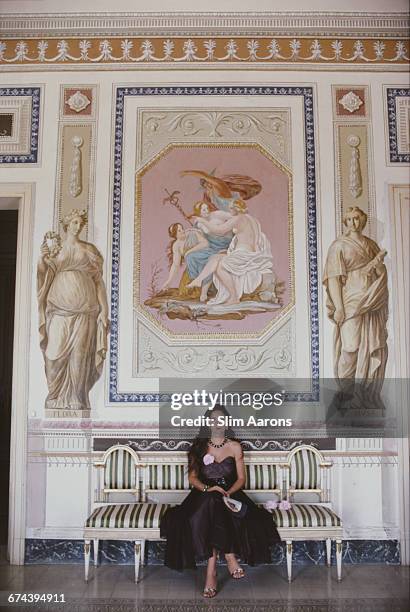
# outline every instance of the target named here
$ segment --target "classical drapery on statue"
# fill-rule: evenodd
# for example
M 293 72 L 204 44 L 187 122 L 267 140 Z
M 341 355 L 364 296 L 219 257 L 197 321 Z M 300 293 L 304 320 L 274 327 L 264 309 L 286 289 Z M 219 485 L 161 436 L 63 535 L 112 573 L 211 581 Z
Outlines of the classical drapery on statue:
M 51 248 L 47 243 L 47 235 L 41 249 L 41 255 L 38 266 L 38 294 L 40 345 L 43 352 L 49 393 L 46 400 L 46 409 L 61 410 L 90 410 L 88 393 L 101 374 L 107 348 L 107 337 L 109 326 L 106 292 L 102 276 L 103 258 L 95 246 L 77 238 L 87 219 L 86 212 L 75 209 L 62 220 L 66 236 L 61 245 L 58 235 L 47 234 L 54 244 Z
M 367 218 L 366 214 L 360 209 L 356 207 L 348 209 L 344 219 L 346 230 L 345 234 L 337 238 L 330 246 L 326 262 L 323 281 L 327 292 L 327 309 L 329 318 L 335 323 L 334 340 L 334 375 L 340 381 L 346 379 L 355 380 L 366 386 L 370 386 L 374 390 L 380 391 L 383 383 L 388 353 L 387 342 L 388 295 L 386 267 L 383 262 L 386 252 L 381 250 L 375 242 L 362 234 Z

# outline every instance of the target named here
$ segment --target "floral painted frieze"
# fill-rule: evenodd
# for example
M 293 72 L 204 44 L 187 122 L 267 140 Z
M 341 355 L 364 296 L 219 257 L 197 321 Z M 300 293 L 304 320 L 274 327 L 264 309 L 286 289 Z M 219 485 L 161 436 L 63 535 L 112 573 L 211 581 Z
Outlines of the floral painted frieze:
M 283 37 L 271 38 L 256 36 L 252 38 L 242 37 L 233 38 L 223 37 L 200 37 L 186 38 L 182 37 L 124 38 L 115 37 L 103 38 L 94 37 L 61 39 L 51 38 L 5 39 L 0 42 L 0 65 L 30 65 L 41 64 L 45 66 L 52 64 L 101 64 L 112 63 L 116 64 L 155 63 L 216 63 L 227 62 L 232 63 L 255 62 L 283 63 L 294 62 L 298 63 L 353 64 L 405 64 L 409 62 L 409 54 L 407 41 L 393 38 L 379 40 L 374 38 L 353 39 L 349 38 L 317 38 L 309 37 L 297 38 Z

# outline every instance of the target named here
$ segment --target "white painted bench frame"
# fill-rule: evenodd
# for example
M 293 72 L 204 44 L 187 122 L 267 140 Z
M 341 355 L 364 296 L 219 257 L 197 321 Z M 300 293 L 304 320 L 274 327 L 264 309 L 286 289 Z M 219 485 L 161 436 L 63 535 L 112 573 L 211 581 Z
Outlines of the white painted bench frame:
M 163 503 L 180 503 L 187 493 L 186 489 L 177 491 L 147 488 L 147 476 L 150 465 L 163 465 L 165 457 L 168 464 L 186 465 L 186 453 L 176 452 L 163 453 L 145 452 L 135 453 L 129 446 L 117 445 L 107 450 L 101 460 L 94 463 L 97 470 L 96 500 L 93 509 L 112 503 L 125 503 L 123 502 L 108 502 L 109 493 L 132 493 L 138 502 L 150 501 L 149 496 L 155 494 L 162 496 L 172 494 L 174 499 Z M 279 460 L 274 452 L 267 453 L 259 452 L 245 454 L 245 462 L 252 464 L 275 464 L 279 470 L 279 480 L 282 484 L 279 489 L 245 490 L 247 494 L 274 494 L 280 498 L 293 498 L 296 493 L 315 493 L 319 495 L 321 505 L 332 507 L 329 500 L 330 488 L 327 472 L 332 466 L 332 462 L 325 462 L 321 453 L 311 446 L 297 447 L 290 452 L 285 462 Z M 144 564 L 146 540 L 157 541 L 162 540 L 159 528 L 98 528 L 84 527 L 85 580 L 88 581 L 91 555 L 91 541 L 93 541 L 94 565 L 98 565 L 99 539 L 134 541 L 135 582 L 138 583 L 140 566 Z M 331 541 L 336 540 L 336 557 L 337 579 L 341 581 L 343 526 L 334 527 L 279 527 L 278 531 L 282 540 L 286 542 L 287 576 L 290 583 L 292 579 L 292 554 L 294 541 L 326 541 L 327 566 L 331 567 Z M 101 474 L 108 456 L 116 448 L 131 450 L 137 472 L 137 487 L 131 490 L 115 489 L 105 489 L 101 484 Z M 308 448 L 316 453 L 321 477 L 320 488 L 296 490 L 290 486 L 290 463 L 295 453 L 300 448 Z M 157 498 L 151 501 L 160 503 Z

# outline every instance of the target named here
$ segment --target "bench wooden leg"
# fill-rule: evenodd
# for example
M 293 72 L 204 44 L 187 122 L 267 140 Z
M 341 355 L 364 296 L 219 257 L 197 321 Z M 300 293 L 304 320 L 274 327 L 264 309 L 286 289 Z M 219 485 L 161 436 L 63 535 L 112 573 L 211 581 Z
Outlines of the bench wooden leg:
M 97 568 L 98 564 L 98 558 L 99 544 L 99 540 L 97 539 L 93 539 L 93 544 L 94 560 L 94 564 Z
M 145 545 L 146 541 L 144 540 L 142 540 L 141 543 L 141 565 L 144 566 L 145 564 Z
M 90 556 L 91 544 L 90 540 L 85 540 L 84 545 L 84 551 L 85 571 L 85 581 L 88 582 L 89 570 L 90 560 Z
M 286 549 L 287 567 L 288 581 L 290 584 L 292 577 L 292 541 L 287 539 L 286 544 Z
M 141 557 L 141 542 L 139 541 L 135 541 L 134 552 L 135 550 L 135 583 L 138 583 L 140 565 Z
M 337 577 L 338 581 L 341 581 L 342 567 L 342 541 L 340 540 L 336 540 L 336 557 L 337 573 Z
M 331 565 L 331 538 L 327 538 L 326 541 L 326 552 L 327 566 L 330 567 Z

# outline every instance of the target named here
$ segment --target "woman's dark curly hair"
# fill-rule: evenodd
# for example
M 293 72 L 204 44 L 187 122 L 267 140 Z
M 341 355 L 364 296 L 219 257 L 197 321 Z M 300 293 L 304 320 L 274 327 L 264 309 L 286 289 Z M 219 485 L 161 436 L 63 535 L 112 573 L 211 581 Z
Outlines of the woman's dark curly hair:
M 203 457 L 207 452 L 209 440 L 211 437 L 212 431 L 210 426 L 202 425 L 188 452 L 188 473 L 194 472 L 198 475 L 203 464 Z M 229 413 L 223 405 L 216 404 L 214 409 L 209 409 L 205 412 L 204 417 L 212 417 L 215 411 L 221 412 L 225 416 L 230 416 Z M 237 441 L 237 440 L 233 431 L 229 426 L 225 430 L 225 437 Z

